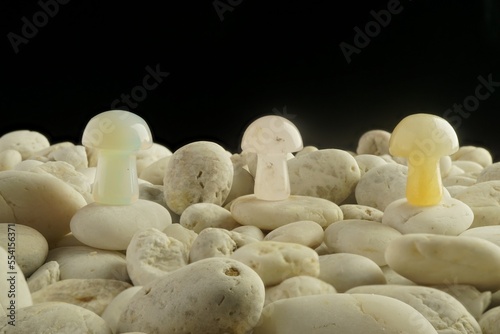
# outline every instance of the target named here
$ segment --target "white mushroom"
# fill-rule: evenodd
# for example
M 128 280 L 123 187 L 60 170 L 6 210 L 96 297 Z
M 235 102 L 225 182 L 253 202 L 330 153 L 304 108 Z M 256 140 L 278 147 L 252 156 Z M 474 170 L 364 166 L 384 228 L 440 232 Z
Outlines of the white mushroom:
M 94 116 L 87 125 L 83 133 L 82 142 L 85 147 L 98 149 L 98 159 L 96 175 L 93 187 L 93 195 L 95 202 L 110 205 L 127 205 L 136 201 L 139 197 L 136 160 L 136 152 L 151 147 L 153 143 L 150 130 L 144 119 L 133 113 L 121 110 L 110 110 Z
M 241 147 L 243 151 L 256 153 L 258 157 L 255 179 L 254 192 L 256 198 L 264 200 L 283 200 L 288 198 L 290 194 L 290 185 L 287 164 L 287 154 L 299 151 L 303 148 L 302 138 L 296 126 L 285 118 L 280 116 L 269 115 L 259 118 L 251 123 L 247 128 L 243 136 Z

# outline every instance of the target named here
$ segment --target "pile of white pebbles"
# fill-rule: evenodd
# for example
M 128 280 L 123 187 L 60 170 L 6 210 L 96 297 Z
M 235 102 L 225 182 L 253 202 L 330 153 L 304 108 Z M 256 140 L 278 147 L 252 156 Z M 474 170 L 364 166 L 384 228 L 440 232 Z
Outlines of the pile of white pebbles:
M 253 195 L 257 160 L 255 152 L 229 152 L 217 142 L 194 141 L 173 152 L 159 142 L 137 153 L 137 175 L 139 179 L 139 199 L 131 205 L 102 205 L 93 201 L 92 190 L 97 164 L 96 150 L 71 142 L 50 143 L 47 137 L 37 131 L 17 130 L 0 136 L 0 333 L 55 333 L 282 334 L 453 333 L 499 334 L 500 326 L 500 163 L 493 163 L 491 153 L 482 147 L 461 146 L 457 152 L 440 159 L 440 171 L 446 199 L 457 199 L 428 208 L 400 206 L 405 193 L 408 170 L 405 159 L 389 155 L 390 132 L 376 128 L 362 135 L 355 151 L 307 146 L 287 156 L 291 196 L 281 201 L 258 201 Z M 15 254 L 15 268 L 8 267 Z

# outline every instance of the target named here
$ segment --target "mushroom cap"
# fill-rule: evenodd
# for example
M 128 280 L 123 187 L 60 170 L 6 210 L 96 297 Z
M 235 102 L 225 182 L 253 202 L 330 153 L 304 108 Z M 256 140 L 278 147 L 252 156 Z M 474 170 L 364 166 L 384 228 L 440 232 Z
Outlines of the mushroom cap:
M 259 118 L 255 120 L 248 126 L 243 135 L 242 140 L 241 147 L 243 151 L 266 154 L 277 153 L 286 153 L 297 152 L 303 148 L 302 138 L 299 131 L 295 125 L 284 117 L 273 115 L 267 115 Z
M 149 148 L 153 145 L 152 135 L 148 125 L 143 118 L 133 113 L 122 110 L 109 110 L 101 113 L 95 116 L 89 121 L 84 130 L 82 138 L 82 144 L 87 147 L 101 149 L 131 151 L 143 150 Z
M 417 113 L 405 117 L 399 122 L 392 132 L 389 143 L 389 150 L 392 156 L 410 157 L 413 154 L 419 153 L 429 157 L 440 157 L 452 154 L 458 150 L 459 146 L 458 138 L 454 129 L 445 119 L 435 115 L 423 113 Z

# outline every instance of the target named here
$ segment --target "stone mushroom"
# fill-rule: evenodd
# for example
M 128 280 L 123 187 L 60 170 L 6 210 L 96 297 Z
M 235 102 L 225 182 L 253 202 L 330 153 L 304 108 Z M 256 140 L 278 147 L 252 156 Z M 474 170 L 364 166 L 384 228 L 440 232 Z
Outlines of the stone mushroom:
M 441 200 L 443 195 L 443 190 L 439 164 L 441 156 L 451 155 L 458 150 L 459 144 L 457 136 L 453 128 L 444 118 L 430 114 L 422 113 L 418 113 L 407 116 L 399 122 L 393 131 L 389 143 L 389 150 L 391 155 L 403 157 L 407 158 L 408 166 L 408 172 L 406 190 L 406 196 L 408 203 L 418 206 L 429 206 L 438 204 Z
M 257 199 L 272 201 L 288 199 L 290 192 L 290 186 L 287 163 L 287 154 L 299 151 L 303 148 L 302 138 L 296 126 L 284 117 L 271 115 L 258 118 L 248 126 L 243 135 L 241 147 L 244 152 L 252 152 L 256 153 L 258 158 L 255 178 L 254 193 Z
M 88 123 L 83 133 L 82 142 L 85 147 L 98 149 L 98 160 L 95 180 L 93 186 L 93 197 L 95 202 L 107 205 L 127 205 L 136 201 L 139 197 L 139 193 L 136 160 L 136 152 L 150 148 L 153 144 L 151 132 L 146 122 L 139 116 L 131 112 L 120 110 L 110 110 L 94 116 Z

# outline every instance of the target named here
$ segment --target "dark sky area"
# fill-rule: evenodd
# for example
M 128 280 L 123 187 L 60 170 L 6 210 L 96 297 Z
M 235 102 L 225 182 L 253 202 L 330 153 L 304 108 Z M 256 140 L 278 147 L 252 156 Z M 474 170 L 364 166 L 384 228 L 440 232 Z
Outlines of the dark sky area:
M 148 122 L 155 140 L 173 150 L 194 140 L 213 140 L 234 152 L 240 150 L 241 136 L 247 125 L 260 115 L 277 114 L 289 118 L 301 131 L 304 145 L 354 150 L 362 133 L 375 128 L 391 131 L 404 116 L 418 112 L 425 112 L 444 117 L 455 127 L 461 144 L 486 147 L 500 160 L 500 145 L 497 116 L 500 111 L 500 4 L 494 0 L 462 1 L 417 0 L 385 1 L 255 1 L 245 0 L 128 2 L 87 0 L 59 0 L 23 1 L 5 0 L 0 4 L 1 52 L 0 133 L 20 129 L 32 129 L 46 134 L 53 143 L 66 140 L 80 143 L 83 129 L 91 117 L 106 110 L 127 108 L 143 117 Z

